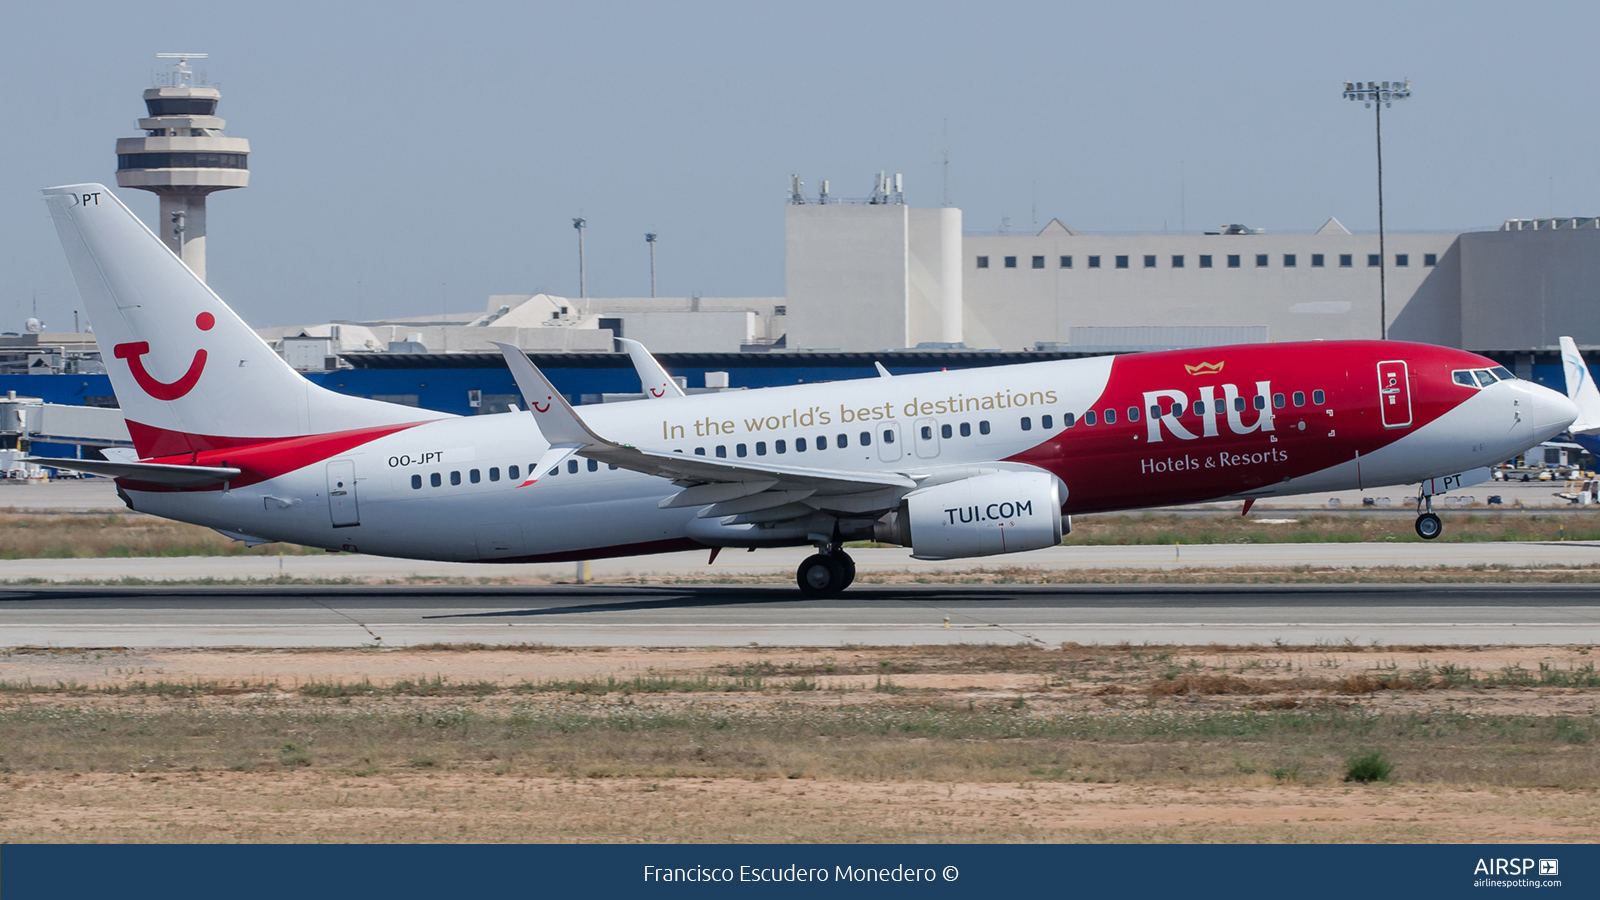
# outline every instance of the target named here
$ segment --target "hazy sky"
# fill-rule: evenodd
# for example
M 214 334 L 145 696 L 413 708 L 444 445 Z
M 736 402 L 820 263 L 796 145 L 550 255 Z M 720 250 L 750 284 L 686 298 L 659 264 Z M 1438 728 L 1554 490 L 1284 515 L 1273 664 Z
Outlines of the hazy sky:
M 1490 228 L 1511 217 L 1600 214 L 1600 127 L 1589 69 L 1600 13 L 1596 3 L 1101 3 L 415 3 L 14 4 L 0 36 L 0 72 L 9 89 L 0 172 L 0 330 L 17 330 L 34 293 L 51 329 L 69 329 L 78 297 L 37 189 L 81 180 L 115 184 L 114 139 L 133 136 L 160 51 L 208 51 L 201 67 L 221 89 L 228 134 L 251 140 L 251 187 L 211 196 L 208 265 L 212 287 L 256 326 L 484 307 L 488 293 L 578 293 L 573 216 L 587 217 L 588 283 L 591 296 L 648 296 L 647 231 L 656 231 L 662 295 L 774 296 L 783 294 L 783 209 L 790 172 L 848 198 L 866 196 L 878 169 L 904 173 L 909 203 L 937 207 L 947 120 L 950 194 L 969 231 L 1028 231 L 1055 216 L 1085 232 L 1201 231 L 1234 221 L 1274 231 L 1310 231 L 1334 214 L 1353 230 L 1376 229 L 1372 112 L 1340 98 L 1343 79 L 1412 79 L 1414 96 L 1385 114 L 1386 224 L 1395 231 Z M 131 189 L 118 194 L 149 222 L 156 197 Z

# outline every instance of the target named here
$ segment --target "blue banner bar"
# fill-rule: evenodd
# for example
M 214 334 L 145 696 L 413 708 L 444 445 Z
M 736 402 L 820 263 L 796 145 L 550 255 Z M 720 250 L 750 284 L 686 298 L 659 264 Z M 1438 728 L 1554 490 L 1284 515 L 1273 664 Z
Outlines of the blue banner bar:
M 1594 897 L 1600 889 L 1600 847 L 1585 845 L 1072 845 L 880 845 L 858 846 L 686 845 L 652 846 L 539 845 L 319 846 L 300 845 L 156 846 L 11 845 L 0 848 L 0 888 L 7 900 L 107 896 L 125 900 L 360 898 L 542 897 L 557 892 L 599 897 L 912 895 L 934 897 L 1016 897 L 1021 890 L 1044 896 L 1303 898 L 1494 896 L 1493 891 L 1559 891 L 1555 896 Z

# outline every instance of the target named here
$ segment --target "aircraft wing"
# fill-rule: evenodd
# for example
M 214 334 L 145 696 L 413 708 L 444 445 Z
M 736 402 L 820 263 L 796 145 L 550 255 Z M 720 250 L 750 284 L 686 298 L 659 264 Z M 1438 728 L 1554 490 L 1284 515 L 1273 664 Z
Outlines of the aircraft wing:
M 1600 433 L 1600 391 L 1596 387 L 1589 370 L 1573 339 L 1567 335 L 1559 338 L 1568 396 L 1578 408 L 1579 416 L 1569 429 L 1573 435 Z
M 738 516 L 747 521 L 778 521 L 771 516 L 790 510 L 800 516 L 818 508 L 858 515 L 895 508 L 903 495 L 916 488 L 917 480 L 902 473 L 853 471 L 780 465 L 646 450 L 603 438 L 587 426 L 563 397 L 518 347 L 497 342 L 542 433 L 552 446 L 550 453 L 572 453 L 623 468 L 672 480 L 685 490 L 661 502 L 662 509 L 706 505 L 700 516 Z
M 647 398 L 654 399 L 685 396 L 685 393 L 670 376 L 641 342 L 618 337 L 618 341 L 629 354 L 641 382 L 641 387 Z

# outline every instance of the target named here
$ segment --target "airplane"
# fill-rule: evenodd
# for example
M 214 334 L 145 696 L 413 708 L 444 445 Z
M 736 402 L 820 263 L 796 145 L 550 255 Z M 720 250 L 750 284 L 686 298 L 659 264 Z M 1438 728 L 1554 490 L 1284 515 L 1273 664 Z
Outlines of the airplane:
M 1571 439 L 1591 455 L 1600 460 L 1600 391 L 1596 387 L 1587 365 L 1572 337 L 1563 336 L 1559 338 L 1561 350 L 1567 394 L 1577 408 L 1578 416 L 1569 428 Z
M 1565 430 L 1579 417 L 1568 396 L 1516 378 L 1489 359 L 1462 350 L 1396 341 L 1340 341 L 1239 345 L 897 375 L 879 365 L 877 378 L 683 396 L 641 345 L 634 353 L 647 398 L 574 409 L 520 349 L 498 344 L 523 395 L 525 410 L 461 417 L 332 392 L 297 374 L 102 184 L 75 184 L 43 192 L 96 335 L 135 447 L 104 461 L 52 461 L 48 464 L 114 477 L 122 500 L 133 510 L 210 527 L 249 544 L 275 541 L 402 558 L 509 563 L 572 561 L 707 548 L 816 547 L 797 569 L 796 583 L 807 598 L 836 596 L 855 579 L 846 541 L 871 540 L 909 547 L 918 560 L 982 557 L 1057 546 L 1071 527 L 1071 515 L 1231 499 L 1249 505 L 1263 497 L 1419 483 L 1416 531 L 1431 540 L 1443 529 L 1432 496 L 1489 479 L 1489 467 Z

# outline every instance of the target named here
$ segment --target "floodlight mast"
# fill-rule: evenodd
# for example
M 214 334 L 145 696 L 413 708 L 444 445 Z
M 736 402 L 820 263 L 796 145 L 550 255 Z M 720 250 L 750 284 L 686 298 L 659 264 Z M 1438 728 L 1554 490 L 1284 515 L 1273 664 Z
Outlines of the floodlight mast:
M 587 220 L 583 218 L 573 218 L 572 222 L 578 236 L 578 250 L 580 274 L 580 299 L 586 299 L 584 248 L 584 240 L 583 235 Z
M 657 239 L 657 233 L 651 232 L 645 234 L 645 239 L 649 246 L 650 260 L 651 290 L 651 298 L 657 297 L 656 280 L 655 247 Z
M 1381 110 L 1396 101 L 1406 99 L 1411 95 L 1409 78 L 1402 82 L 1345 82 L 1343 95 L 1347 100 L 1364 102 L 1366 106 L 1375 110 L 1377 159 L 1380 288 L 1380 339 L 1387 339 L 1386 289 L 1386 262 L 1383 195 L 1381 128 Z

